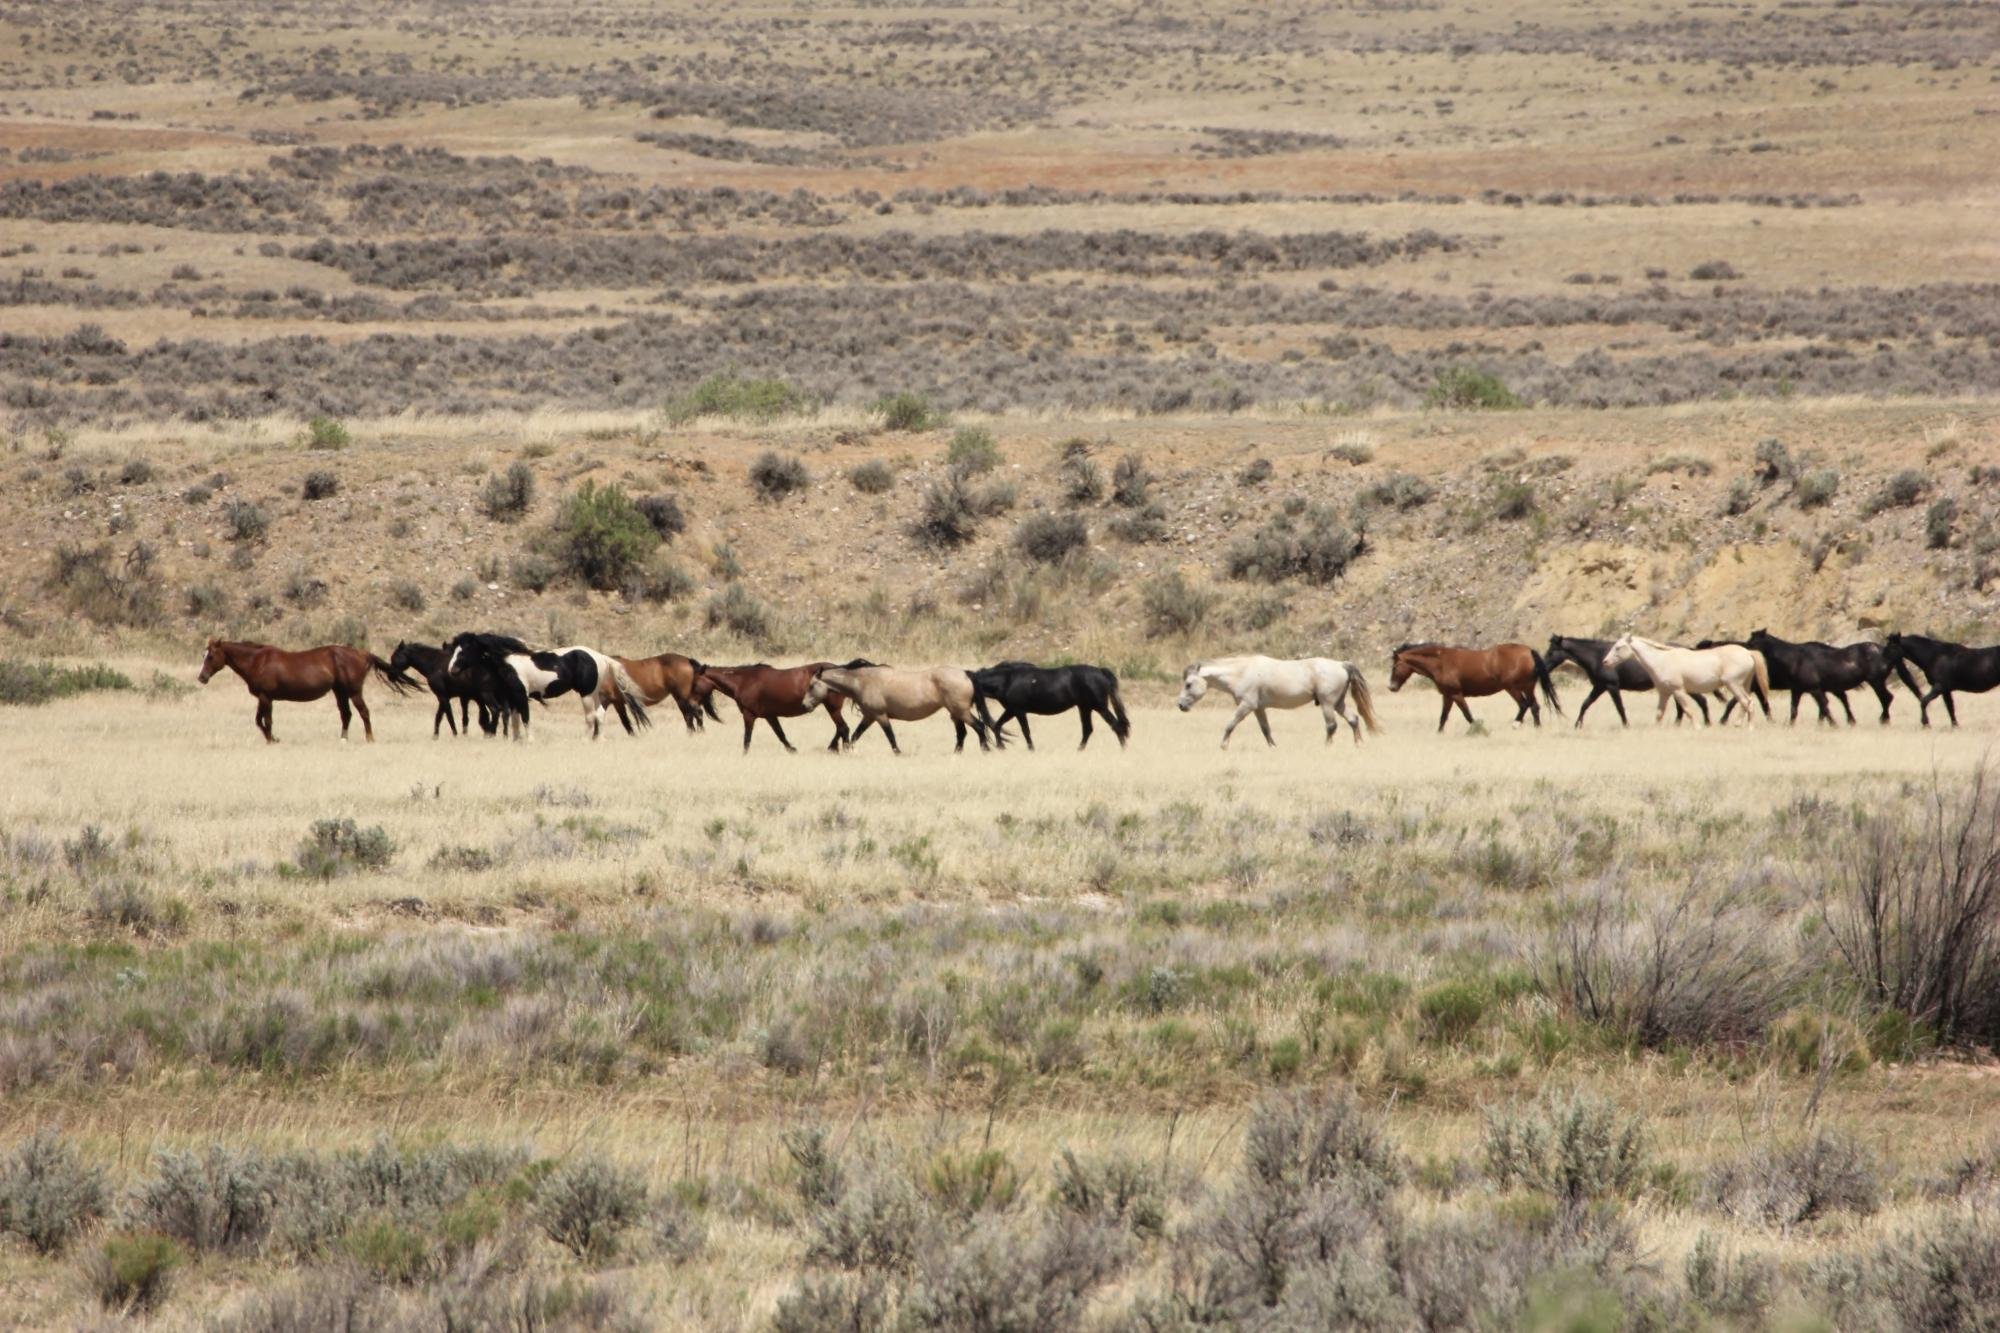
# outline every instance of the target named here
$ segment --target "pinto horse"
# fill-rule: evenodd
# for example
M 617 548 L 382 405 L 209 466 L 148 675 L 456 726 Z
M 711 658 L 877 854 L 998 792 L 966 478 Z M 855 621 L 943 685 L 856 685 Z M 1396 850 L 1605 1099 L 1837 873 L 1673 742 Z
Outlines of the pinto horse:
M 1604 666 L 1604 658 L 1613 644 L 1608 640 L 1552 635 L 1544 661 L 1551 674 L 1566 662 L 1577 670 L 1592 684 L 1590 692 L 1579 709 L 1575 724 L 1580 729 L 1590 706 L 1602 695 L 1609 695 L 1623 725 L 1630 726 L 1621 696 L 1622 692 L 1653 692 L 1653 680 L 1636 660 L 1624 662 L 1614 668 Z M 1711 722 L 1706 698 L 1697 694 L 1693 700 L 1700 710 L 1704 726 Z M 1689 717 L 1686 708 L 1676 700 L 1676 724 Z
M 815 672 L 805 698 L 814 705 L 843 695 L 854 702 L 864 719 L 849 740 L 856 739 L 871 725 L 879 725 L 895 753 L 901 753 L 890 722 L 921 720 L 941 710 L 950 715 L 958 735 L 954 753 L 962 751 L 968 725 L 976 732 L 982 750 L 989 749 L 987 722 L 973 709 L 974 689 L 969 672 L 954 667 L 900 668 L 864 664 L 860 666 L 824 666 Z
M 1975 648 L 1918 635 L 1890 634 L 1884 645 L 1884 657 L 1918 698 L 1923 727 L 1929 727 L 1928 703 L 1942 698 L 1953 728 L 1959 725 L 1952 696 L 1955 691 L 1982 693 L 2000 686 L 2000 645 Z M 1906 664 L 1914 660 L 1923 671 L 1931 688 L 1920 691 Z
M 612 658 L 636 682 L 642 703 L 652 708 L 671 696 L 678 707 L 688 731 L 702 729 L 704 716 L 721 721 L 713 702 L 713 684 L 702 679 L 706 664 L 680 654 L 668 652 L 644 659 Z M 612 706 L 622 705 L 622 690 Z
M 432 732 L 435 740 L 442 726 L 450 726 L 454 735 L 470 733 L 469 713 L 472 705 L 477 703 L 481 729 L 490 736 L 495 733 L 504 709 L 501 683 L 491 672 L 462 672 L 455 675 L 447 670 L 448 654 L 443 648 L 399 641 L 389 660 L 390 671 L 407 679 L 406 672 L 413 670 L 423 679 L 438 703 Z M 459 715 L 454 721 L 451 705 L 455 700 L 459 705 Z
M 539 652 L 508 636 L 466 632 L 450 641 L 447 671 L 458 671 L 482 659 L 514 673 L 528 698 L 545 700 L 573 692 L 580 698 L 590 738 L 598 739 L 604 712 L 620 694 L 624 695 L 618 715 L 628 733 L 651 724 L 639 689 L 623 668 L 607 655 L 587 647 L 575 646 Z M 525 702 L 513 716 L 518 737 L 528 723 Z
M 1532 711 L 1535 726 L 1541 726 L 1541 710 L 1534 694 L 1537 684 L 1558 716 L 1564 715 L 1548 667 L 1541 655 L 1524 644 L 1504 643 L 1485 650 L 1429 643 L 1399 646 L 1392 654 L 1390 690 L 1397 693 L 1414 673 L 1430 678 L 1444 699 L 1437 731 L 1442 732 L 1455 704 L 1469 725 L 1474 722 L 1464 699 L 1506 692 L 1517 702 L 1516 727 Z
M 1129 740 L 1130 722 L 1119 695 L 1117 675 L 1105 667 L 1088 665 L 1044 667 L 1021 661 L 1007 661 L 969 673 L 974 687 L 974 707 L 993 732 L 996 743 L 1004 748 L 1004 728 L 1010 719 L 1019 721 L 1023 739 L 1030 751 L 1034 749 L 1027 714 L 1056 715 L 1074 708 L 1079 714 L 1083 730 L 1079 750 L 1086 747 L 1093 734 L 1092 712 L 1102 717 L 1123 748 Z M 986 705 L 996 699 L 1003 709 L 998 723 L 994 722 Z
M 1741 705 L 1746 726 L 1755 722 L 1749 705 L 1754 694 L 1768 696 L 1770 681 L 1767 662 L 1762 654 L 1738 644 L 1720 644 L 1707 648 L 1691 649 L 1658 642 L 1629 633 L 1616 640 L 1604 659 L 1606 666 L 1615 667 L 1628 660 L 1637 660 L 1652 678 L 1659 700 L 1656 723 L 1663 718 L 1670 698 L 1685 703 L 1700 694 L 1718 693 L 1725 699 Z
M 1205 660 L 1186 667 L 1183 674 L 1183 689 L 1176 703 L 1182 713 L 1191 710 L 1212 684 L 1229 693 L 1237 706 L 1223 733 L 1221 745 L 1225 750 L 1236 727 L 1254 711 L 1267 744 L 1275 746 L 1267 714 L 1268 708 L 1296 708 L 1315 703 L 1322 711 L 1326 742 L 1331 742 L 1343 717 L 1348 722 L 1356 743 L 1360 745 L 1362 725 L 1379 734 L 1369 687 L 1359 668 L 1353 663 L 1324 658 L 1281 660 L 1257 654 Z M 1345 711 L 1350 696 L 1357 712 Z
M 826 749 L 837 752 L 851 741 L 851 732 L 842 714 L 843 698 L 837 694 L 807 702 L 817 672 L 836 664 L 817 662 L 789 668 L 779 668 L 763 663 L 739 666 L 704 666 L 696 678 L 695 687 L 718 691 L 736 703 L 744 725 L 743 749 L 747 753 L 758 720 L 764 720 L 786 750 L 795 752 L 778 719 L 807 716 L 823 704 L 837 731 Z M 861 659 L 856 659 L 849 667 L 872 665 Z
M 309 702 L 333 693 L 341 720 L 341 740 L 346 741 L 353 711 L 359 711 L 367 741 L 373 743 L 372 723 L 362 692 L 371 670 L 400 694 L 415 688 L 414 683 L 394 673 L 388 663 L 366 651 L 343 645 L 327 645 L 298 652 L 257 643 L 211 639 L 207 644 L 197 681 L 204 686 L 216 672 L 226 667 L 238 674 L 258 701 L 254 722 L 269 743 L 278 743 L 271 726 L 274 701 Z

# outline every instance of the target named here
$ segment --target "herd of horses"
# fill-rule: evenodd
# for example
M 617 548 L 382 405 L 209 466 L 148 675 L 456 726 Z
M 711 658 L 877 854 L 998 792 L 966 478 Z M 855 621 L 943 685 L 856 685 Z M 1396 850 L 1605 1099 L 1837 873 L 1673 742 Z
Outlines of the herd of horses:
M 1100 718 L 1123 747 L 1132 733 L 1115 674 L 1106 667 L 1005 661 L 987 668 L 897 667 L 856 659 L 843 663 L 714 665 L 677 653 L 626 659 L 580 645 L 538 650 L 511 636 L 467 631 L 440 645 L 399 643 L 388 660 L 344 644 L 294 651 L 256 643 L 210 640 L 200 669 L 201 684 L 226 668 L 241 677 L 257 702 L 255 726 L 273 744 L 272 705 L 335 696 L 344 741 L 354 712 L 374 739 L 363 689 L 371 674 L 400 694 L 428 689 L 436 702 L 432 733 L 469 734 L 473 709 L 486 735 L 526 735 L 532 704 L 574 694 L 593 740 L 611 711 L 629 734 L 650 725 L 649 710 L 672 699 L 690 732 L 720 718 L 714 699 L 719 694 L 737 706 L 746 752 L 761 720 L 788 751 L 795 750 L 781 723 L 823 710 L 835 726 L 828 750 L 843 751 L 874 726 L 900 754 L 894 724 L 946 714 L 955 726 L 957 752 L 971 730 L 983 749 L 1006 746 L 1011 723 L 1032 751 L 1029 717 L 1078 712 L 1084 748 Z M 1856 724 L 1847 693 L 1865 686 L 1876 694 L 1882 724 L 1890 722 L 1892 676 L 1916 696 L 1923 726 L 1935 701 L 1958 726 L 1954 695 L 2000 687 L 2000 646 L 1976 648 L 1918 635 L 1890 634 L 1881 645 L 1785 641 L 1761 629 L 1741 640 L 1705 640 L 1688 647 L 1629 634 L 1613 640 L 1552 635 L 1545 652 L 1514 642 L 1481 649 L 1433 643 L 1405 643 L 1391 654 L 1389 689 L 1397 692 L 1417 674 L 1431 680 L 1441 697 L 1440 733 L 1455 709 L 1474 725 L 1466 699 L 1505 694 L 1518 706 L 1513 723 L 1542 722 L 1542 701 L 1563 716 L 1553 672 L 1567 664 L 1591 686 L 1574 720 L 1579 727 L 1596 699 L 1607 695 L 1626 726 L 1625 693 L 1656 694 L 1659 722 L 1672 704 L 1677 724 L 1698 712 L 1707 726 L 1711 695 L 1722 703 L 1722 724 L 1740 709 L 1746 726 L 1758 710 L 1770 720 L 1772 690 L 1790 690 L 1793 724 L 1804 698 L 1815 702 L 1820 722 L 1835 726 L 1832 701 Z M 1214 687 L 1236 703 L 1221 744 L 1253 713 L 1267 742 L 1274 744 L 1267 711 L 1317 706 L 1330 743 L 1344 720 L 1359 743 L 1363 729 L 1380 732 L 1368 683 L 1355 663 L 1327 658 L 1282 659 L 1248 655 L 1207 659 L 1185 668 L 1177 707 L 1185 713 Z

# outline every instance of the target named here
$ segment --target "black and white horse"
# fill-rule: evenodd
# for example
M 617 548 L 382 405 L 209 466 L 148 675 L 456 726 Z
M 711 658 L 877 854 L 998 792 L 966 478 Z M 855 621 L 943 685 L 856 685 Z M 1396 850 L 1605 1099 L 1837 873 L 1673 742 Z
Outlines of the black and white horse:
M 504 666 L 518 679 L 528 698 L 545 700 L 573 692 L 582 702 L 586 726 L 592 739 L 599 737 L 604 710 L 615 707 L 628 735 L 634 732 L 634 720 L 640 727 L 651 726 L 641 691 L 624 668 L 609 656 L 588 647 L 575 646 L 540 652 L 509 636 L 466 632 L 455 637 L 448 646 L 447 672 L 457 672 L 463 663 L 481 659 Z M 514 716 L 519 728 L 526 728 L 526 707 Z
M 470 735 L 469 717 L 472 705 L 478 705 L 480 727 L 491 737 L 512 706 L 510 696 L 519 694 L 519 706 L 525 710 L 526 697 L 513 673 L 495 668 L 482 658 L 475 659 L 455 675 L 447 670 L 448 653 L 439 646 L 398 642 L 390 660 L 391 673 L 407 679 L 406 672 L 413 670 L 422 677 L 437 701 L 433 730 L 434 739 L 443 726 L 449 726 L 456 737 L 461 730 Z M 453 719 L 452 701 L 459 702 L 458 718 Z

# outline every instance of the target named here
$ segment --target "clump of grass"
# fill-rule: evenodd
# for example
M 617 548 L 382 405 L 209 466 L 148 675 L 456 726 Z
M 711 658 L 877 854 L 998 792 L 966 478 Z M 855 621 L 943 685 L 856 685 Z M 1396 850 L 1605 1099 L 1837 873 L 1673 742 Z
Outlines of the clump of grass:
M 223 512 L 225 528 L 231 540 L 239 542 L 251 542 L 259 540 L 266 536 L 269 526 L 269 518 L 266 512 L 254 502 L 247 499 L 236 499 L 225 504 Z
M 1269 459 L 1257 458 L 1244 466 L 1237 474 L 1236 481 L 1240 487 L 1248 488 L 1261 485 L 1269 481 L 1275 470 Z
M 174 1241 L 160 1234 L 143 1233 L 119 1233 L 108 1237 L 86 1265 L 86 1277 L 102 1308 L 119 1313 L 148 1314 L 164 1303 L 172 1287 L 173 1273 L 184 1262 L 185 1254 Z
M 162 611 L 154 570 L 155 553 L 143 542 L 135 544 L 120 561 L 107 543 L 89 547 L 58 545 L 52 559 L 49 582 L 71 612 L 100 625 L 145 627 L 157 623 Z
M 1807 472 L 1797 480 L 1795 495 L 1799 508 L 1806 510 L 1822 507 L 1830 502 L 1839 489 L 1841 479 L 1838 471 L 1831 467 L 1820 467 Z
M 918 393 L 904 391 L 882 396 L 871 407 L 871 412 L 882 419 L 883 428 L 892 431 L 915 433 L 934 429 L 944 424 L 946 416 L 934 408 L 926 397 Z
M 534 474 L 525 462 L 515 461 L 502 474 L 490 474 L 478 497 L 478 506 L 481 512 L 496 522 L 511 523 L 520 520 L 532 507 L 536 486 Z
M 1906 469 L 1893 474 L 1863 505 L 1863 516 L 1870 517 L 1891 509 L 1911 507 L 1920 502 L 1933 488 L 1932 479 L 1920 470 Z
M 1188 582 L 1180 571 L 1176 570 L 1147 582 L 1140 592 L 1148 634 L 1158 636 L 1192 633 L 1204 623 L 1218 601 L 1213 594 Z
M 668 400 L 662 412 L 670 423 L 680 425 L 704 417 L 718 417 L 763 423 L 806 411 L 809 399 L 795 387 L 779 378 L 749 378 L 724 373 L 709 376 L 693 388 Z
M 1364 531 L 1346 523 L 1327 506 L 1307 506 L 1298 518 L 1284 512 L 1275 516 L 1254 533 L 1231 544 L 1225 558 L 1230 578 L 1274 583 L 1295 577 L 1314 584 L 1329 584 L 1340 578 L 1365 547 Z
M 338 477 L 328 470 L 315 470 L 307 473 L 303 479 L 301 489 L 301 497 L 307 501 L 317 501 L 333 497 L 338 492 Z
M 350 432 L 339 420 L 323 415 L 312 417 L 302 432 L 299 440 L 308 448 L 313 450 L 332 451 L 346 448 L 351 442 Z
M 677 497 L 672 495 L 644 495 L 636 498 L 633 503 L 636 509 L 645 517 L 662 540 L 669 541 L 681 534 L 686 529 L 686 518 Z
M 352 818 L 317 820 L 294 854 L 293 870 L 305 877 L 324 880 L 351 873 L 383 871 L 394 858 L 395 845 L 388 833 L 381 826 L 359 827 Z
M 1740 516 L 1753 507 L 1756 501 L 1756 490 L 1753 484 L 1748 478 L 1738 477 L 1732 481 L 1725 495 L 1722 511 L 1725 516 Z
M 1128 453 L 1121 457 L 1113 469 L 1112 482 L 1112 498 L 1114 503 L 1127 509 L 1141 509 L 1149 503 L 1153 477 L 1138 454 Z
M 1787 447 L 1778 438 L 1770 437 L 1759 442 L 1755 448 L 1753 474 L 1761 486 L 1769 486 L 1780 481 L 1792 481 L 1797 475 L 1797 466 Z
M 1020 524 L 1014 536 L 1014 545 L 1022 554 L 1035 561 L 1052 564 L 1066 561 L 1088 547 L 1088 527 L 1080 516 L 1069 513 L 1046 513 L 1031 516 Z
M 781 454 L 767 450 L 754 459 L 748 473 L 748 480 L 753 491 L 760 500 L 774 502 L 806 489 L 810 484 L 810 475 L 803 462 L 795 456 Z
M 540 593 L 552 586 L 561 572 L 556 562 L 536 552 L 525 552 L 511 560 L 508 569 L 508 575 L 512 584 L 531 592 Z
M 1690 270 L 1688 278 L 1698 281 L 1730 281 L 1740 279 L 1742 275 L 1728 260 L 1714 259 L 1699 264 Z
M 155 479 L 156 470 L 150 461 L 143 458 L 135 457 L 126 461 L 121 468 L 118 479 L 122 485 L 135 486 L 148 484 Z
M 1065 499 L 1075 505 L 1095 504 L 1104 497 L 1104 480 L 1101 470 L 1085 451 L 1071 450 L 1066 453 L 1059 470 L 1059 486 Z
M 946 459 L 947 465 L 969 476 L 985 473 L 998 466 L 1002 460 L 996 441 L 991 432 L 981 427 L 967 426 L 956 430 L 947 448 Z
M 945 477 L 930 484 L 925 490 L 918 516 L 913 527 L 913 533 L 924 545 L 946 549 L 964 545 L 976 535 L 980 516 L 975 499 L 964 478 L 955 472 L 948 472 Z
M 1107 530 L 1118 539 L 1135 544 L 1157 542 L 1165 539 L 1168 534 L 1165 508 L 1157 502 L 1150 502 L 1139 508 L 1113 518 L 1107 525 Z
M 657 552 L 627 579 L 621 589 L 621 594 L 626 600 L 660 603 L 678 600 L 694 592 L 696 581 L 678 563 L 666 557 L 664 552 Z
M 1933 502 L 1927 511 L 1925 523 L 1926 544 L 1929 549 L 1944 549 L 1950 546 L 1956 521 L 1960 512 L 1956 499 L 1947 496 Z
M 1427 407 L 1460 410 L 1513 410 L 1523 406 L 1519 398 L 1494 374 L 1463 366 L 1453 366 L 1441 372 L 1432 386 L 1426 393 L 1424 401 Z
M 594 1158 L 563 1164 L 543 1178 L 535 1194 L 534 1217 L 547 1236 L 585 1261 L 604 1262 L 616 1251 L 621 1234 L 639 1219 L 647 1201 L 643 1181 L 630 1171 Z
M 1646 1175 L 1647 1158 L 1644 1129 L 1640 1119 L 1623 1115 L 1609 1102 L 1577 1090 L 1566 1097 L 1548 1093 L 1529 1107 L 1489 1113 L 1485 1131 L 1486 1172 L 1500 1188 L 1527 1187 L 1571 1206 L 1635 1194 Z
M 771 627 L 768 610 L 741 584 L 732 581 L 710 599 L 704 613 L 705 624 L 711 629 L 725 628 L 750 641 L 762 642 L 768 639 Z
M 420 586 L 413 581 L 405 579 L 392 583 L 388 593 L 390 604 L 398 609 L 412 613 L 420 613 L 426 608 L 427 599 Z
M 76 667 L 61 667 L 52 663 L 24 661 L 0 658 L 0 705 L 36 705 L 95 691 L 132 690 L 134 686 L 130 678 L 102 663 Z
M 895 484 L 896 472 L 893 466 L 885 460 L 875 459 L 858 464 L 848 472 L 848 478 L 854 489 L 864 494 L 877 495 L 887 493 Z
M 616 484 L 601 487 L 588 480 L 565 500 L 552 530 L 554 554 L 566 574 L 592 588 L 614 590 L 630 577 L 661 542 L 651 521 Z
M 1356 499 L 1362 507 L 1388 508 L 1403 511 L 1414 510 L 1429 502 L 1434 494 L 1434 488 L 1422 478 L 1406 472 L 1396 472 L 1364 488 Z

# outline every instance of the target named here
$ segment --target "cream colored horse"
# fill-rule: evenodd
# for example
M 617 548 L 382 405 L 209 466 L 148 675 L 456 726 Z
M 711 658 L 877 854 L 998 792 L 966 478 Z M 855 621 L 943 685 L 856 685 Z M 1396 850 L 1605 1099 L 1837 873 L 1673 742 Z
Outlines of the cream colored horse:
M 1177 706 L 1183 713 L 1193 708 L 1213 683 L 1230 694 L 1238 706 L 1223 732 L 1222 745 L 1226 750 L 1233 731 L 1253 711 L 1268 744 L 1275 745 L 1266 713 L 1267 708 L 1298 708 L 1310 703 L 1320 706 L 1330 743 L 1343 716 L 1349 724 L 1358 746 L 1364 721 L 1369 730 L 1379 733 L 1368 684 L 1355 664 L 1326 658 L 1280 660 L 1257 654 L 1206 660 L 1187 667 Z M 1351 694 L 1358 715 L 1344 708 Z
M 808 708 L 819 706 L 833 692 L 852 700 L 864 718 L 849 739 L 850 746 L 871 724 L 879 725 L 895 753 L 901 754 L 890 722 L 920 720 L 942 710 L 950 714 L 958 735 L 955 752 L 962 751 L 968 726 L 975 730 L 982 750 L 989 748 L 986 724 L 974 710 L 974 687 L 967 671 L 953 667 L 901 668 L 881 666 L 850 668 L 831 666 L 818 670 L 804 698 Z
M 1653 681 L 1659 700 L 1656 722 L 1664 718 L 1670 700 L 1686 706 L 1693 705 L 1693 695 L 1714 693 L 1741 706 L 1746 725 L 1755 723 L 1752 717 L 1753 688 L 1768 696 L 1769 685 L 1768 666 L 1762 654 L 1738 645 L 1719 645 L 1704 649 L 1675 647 L 1628 633 L 1616 641 L 1602 658 L 1605 669 L 1614 669 L 1625 661 L 1637 661 Z

